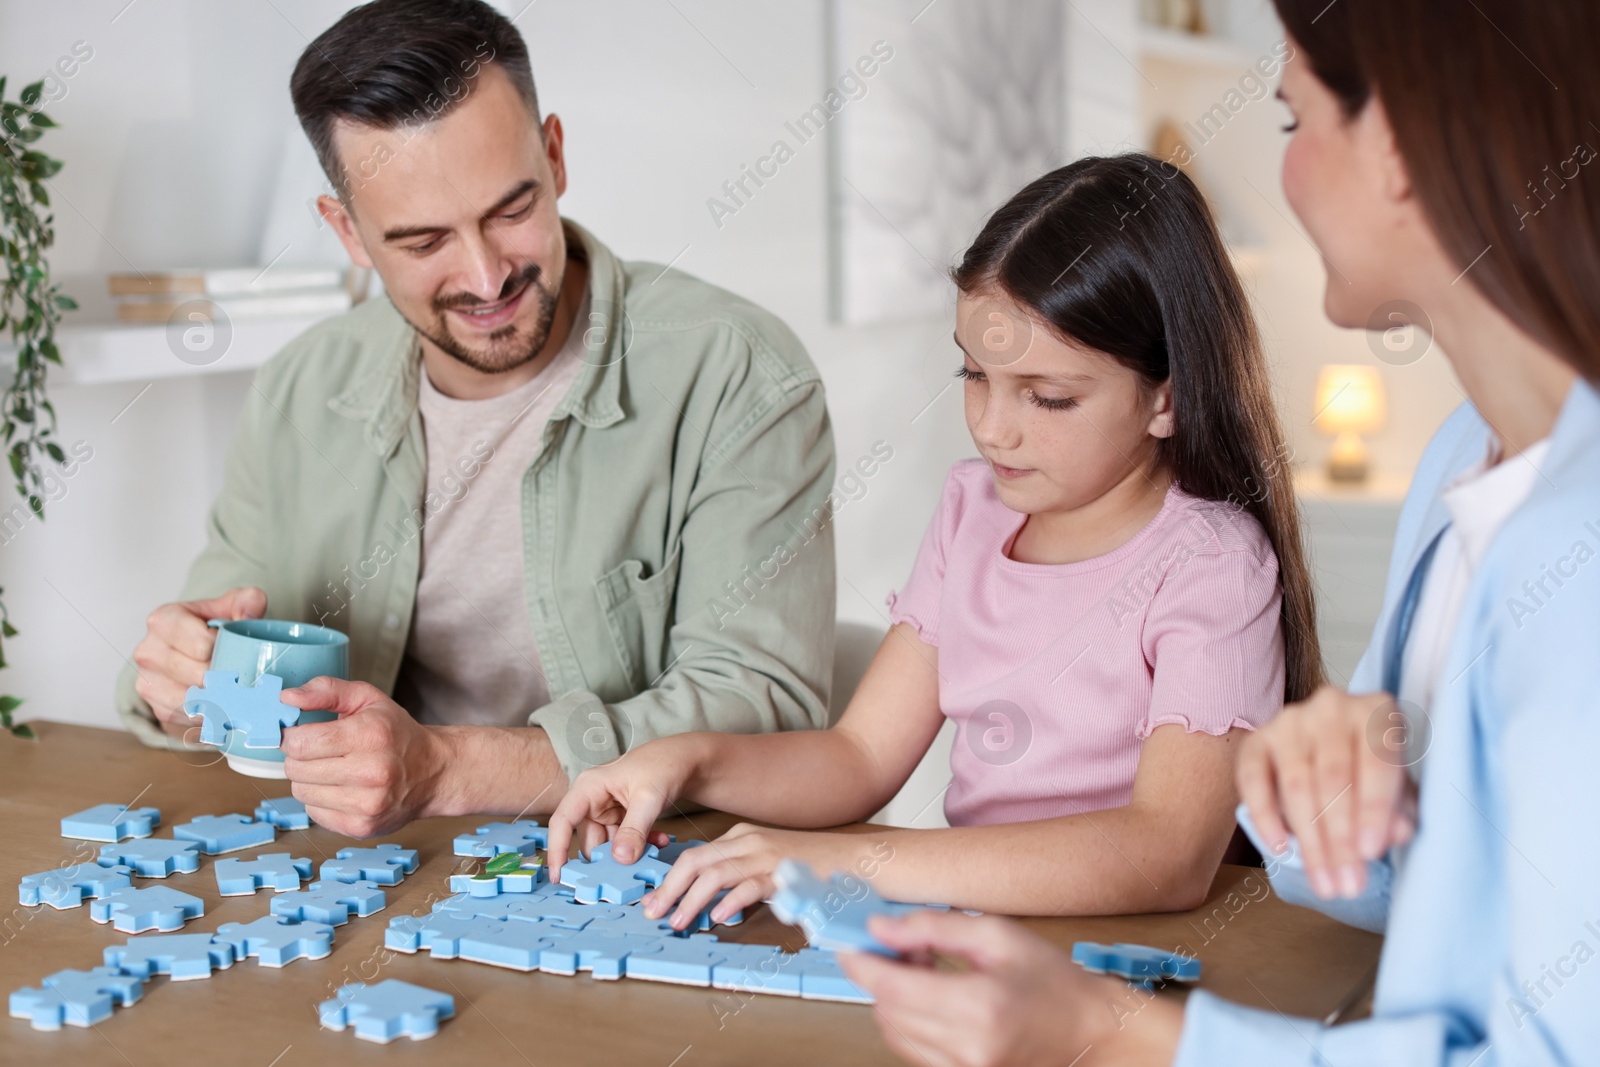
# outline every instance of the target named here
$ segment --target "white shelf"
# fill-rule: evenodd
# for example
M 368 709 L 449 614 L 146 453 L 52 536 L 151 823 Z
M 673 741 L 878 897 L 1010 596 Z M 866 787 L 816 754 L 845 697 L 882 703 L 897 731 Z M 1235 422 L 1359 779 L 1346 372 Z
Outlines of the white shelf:
M 169 345 L 166 326 L 118 323 L 76 323 L 59 327 L 55 336 L 64 366 L 51 368 L 52 383 L 81 385 L 138 382 L 175 377 L 256 370 L 294 338 L 329 315 L 286 318 L 234 320 L 228 349 L 217 361 L 199 366 L 180 360 Z M 14 365 L 14 349 L 0 345 L 0 364 L 8 372 Z
M 1197 35 L 1153 25 L 1146 24 L 1139 27 L 1139 44 L 1141 56 L 1190 65 L 1223 68 L 1233 71 L 1242 71 L 1254 63 L 1255 58 L 1243 48 L 1227 39 L 1209 35 Z

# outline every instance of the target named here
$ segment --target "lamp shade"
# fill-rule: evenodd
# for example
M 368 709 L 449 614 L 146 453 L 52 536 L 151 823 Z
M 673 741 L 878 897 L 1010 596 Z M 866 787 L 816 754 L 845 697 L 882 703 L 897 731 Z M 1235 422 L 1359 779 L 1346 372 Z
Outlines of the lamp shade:
M 1323 366 L 1318 380 L 1314 423 L 1320 431 L 1330 434 L 1371 432 L 1382 428 L 1386 418 L 1385 392 L 1378 368 L 1365 365 L 1330 365 Z

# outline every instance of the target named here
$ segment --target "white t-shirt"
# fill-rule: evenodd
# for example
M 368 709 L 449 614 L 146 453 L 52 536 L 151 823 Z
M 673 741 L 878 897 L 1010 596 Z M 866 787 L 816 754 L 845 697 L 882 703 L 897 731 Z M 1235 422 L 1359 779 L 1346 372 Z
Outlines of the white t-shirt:
M 525 595 L 522 514 L 522 477 L 534 458 L 547 420 L 571 387 L 582 365 L 586 294 L 563 348 L 537 376 L 508 394 L 479 400 L 457 400 L 438 392 L 423 369 L 418 396 L 427 451 L 426 502 L 435 505 L 423 527 L 422 556 L 411 629 L 396 689 L 396 700 L 424 724 L 526 725 L 528 714 L 549 702 L 550 694 L 530 624 Z

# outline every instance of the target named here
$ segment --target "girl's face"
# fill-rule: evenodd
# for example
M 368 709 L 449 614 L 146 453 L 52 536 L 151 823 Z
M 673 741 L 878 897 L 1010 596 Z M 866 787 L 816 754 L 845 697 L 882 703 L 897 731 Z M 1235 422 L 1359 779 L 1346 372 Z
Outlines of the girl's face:
M 1148 478 L 1156 466 L 1157 441 L 1173 433 L 1169 382 L 1151 387 L 1135 372 L 1108 356 L 1063 341 L 1008 296 L 988 291 L 958 296 L 955 339 L 965 356 L 958 374 L 964 381 L 966 423 L 978 450 L 991 467 L 1000 499 L 1011 510 L 1031 515 L 1073 511 L 1098 499 L 1129 478 Z

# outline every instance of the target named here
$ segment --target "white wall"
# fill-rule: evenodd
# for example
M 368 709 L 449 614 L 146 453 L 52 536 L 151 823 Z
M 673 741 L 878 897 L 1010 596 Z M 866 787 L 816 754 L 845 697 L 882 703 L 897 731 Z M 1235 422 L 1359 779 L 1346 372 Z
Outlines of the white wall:
M 753 4 L 729 0 L 503 1 L 530 44 L 543 104 L 565 122 L 572 183 L 562 206 L 627 257 L 666 261 L 744 294 L 784 316 L 803 337 L 827 382 L 842 467 L 886 439 L 896 456 L 838 518 L 842 616 L 880 622 L 884 594 L 903 580 L 949 464 L 971 451 L 948 375 L 957 362 L 947 318 L 843 330 L 827 323 L 826 151 L 820 139 L 810 144 L 719 230 L 704 202 L 780 135 L 783 122 L 815 103 L 832 79 L 823 0 Z M 298 134 L 286 88 L 299 51 L 347 6 L 340 0 L 216 4 L 190 0 L 83 0 L 50 4 L 0 0 L 0 68 L 18 88 L 82 41 L 94 49 L 47 111 L 62 125 L 41 146 L 68 164 L 58 178 L 56 270 L 77 292 L 103 305 L 103 275 L 117 270 L 254 264 L 282 147 Z M 144 614 L 174 593 L 201 540 L 203 512 L 218 484 L 218 458 L 249 381 L 238 374 L 112 386 L 60 387 L 61 438 L 87 441 L 95 451 L 42 524 L 32 524 L 0 550 L 0 583 L 22 635 L 11 643 L 0 690 L 25 696 L 28 714 L 109 725 L 112 678 L 143 632 Z M 1286 417 L 1300 454 L 1315 460 L 1324 446 L 1307 425 L 1315 365 L 1332 359 L 1371 361 L 1362 336 L 1334 332 L 1319 316 L 1320 266 L 1286 221 L 1277 181 L 1279 106 L 1267 100 L 1250 108 L 1213 151 L 1220 184 L 1246 175 L 1266 194 L 1241 197 L 1271 247 L 1271 264 L 1256 284 Z M 1069 9 L 1070 151 L 1123 149 L 1143 141 L 1137 114 L 1141 85 L 1120 52 L 1135 48 L 1132 0 L 1079 0 Z M 1440 386 L 1437 355 L 1390 377 L 1394 418 L 1379 463 L 1405 471 L 1456 394 Z M 1236 0 L 1235 33 L 1271 41 L 1276 32 L 1263 7 Z M 916 29 L 909 24 L 895 48 L 916 49 Z

